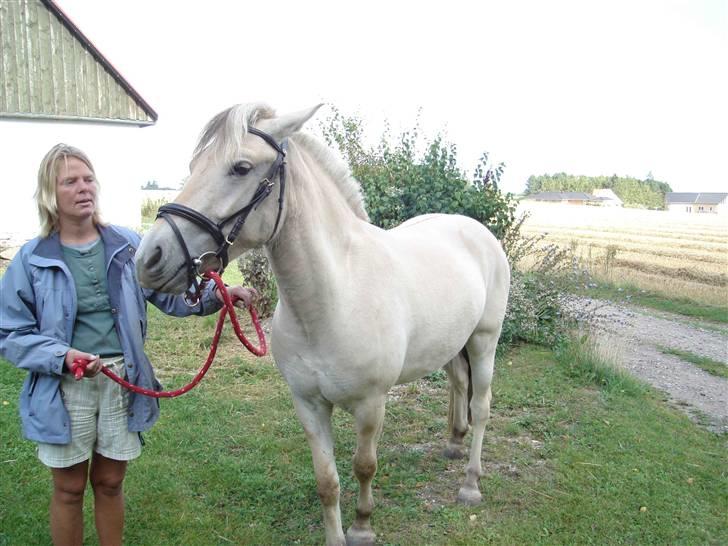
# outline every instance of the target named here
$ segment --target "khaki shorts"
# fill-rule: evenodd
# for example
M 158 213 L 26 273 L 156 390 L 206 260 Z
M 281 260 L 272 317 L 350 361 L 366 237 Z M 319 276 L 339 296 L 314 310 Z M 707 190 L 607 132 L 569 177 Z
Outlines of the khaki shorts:
M 71 421 L 71 443 L 62 445 L 42 443 L 38 443 L 38 458 L 46 465 L 53 468 L 66 468 L 87 460 L 95 452 L 110 459 L 125 461 L 138 457 L 141 453 L 141 443 L 138 433 L 128 431 L 128 391 L 101 373 L 92 378 L 85 377 L 78 381 L 69 373 L 64 373 L 61 382 L 61 393 Z M 123 357 L 101 359 L 104 364 L 117 375 L 124 377 L 125 370 Z

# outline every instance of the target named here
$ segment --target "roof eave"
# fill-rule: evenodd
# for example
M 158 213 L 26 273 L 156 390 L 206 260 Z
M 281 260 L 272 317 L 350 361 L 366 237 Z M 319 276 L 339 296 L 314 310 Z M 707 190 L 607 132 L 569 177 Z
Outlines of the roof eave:
M 0 120 L 21 121 L 32 121 L 41 122 L 49 120 L 57 121 L 100 124 L 113 125 L 130 125 L 144 127 L 154 125 L 155 121 L 147 120 L 116 119 L 108 118 L 101 118 L 77 116 L 51 115 L 45 114 L 23 113 L 10 113 L 0 112 Z
M 53 0 L 41 0 L 43 4 L 63 22 L 69 30 L 88 50 L 95 59 L 107 69 L 114 79 L 126 92 L 130 94 L 139 105 L 153 121 L 137 124 L 145 126 L 154 124 L 158 118 L 158 114 L 141 96 L 121 74 L 101 53 Z

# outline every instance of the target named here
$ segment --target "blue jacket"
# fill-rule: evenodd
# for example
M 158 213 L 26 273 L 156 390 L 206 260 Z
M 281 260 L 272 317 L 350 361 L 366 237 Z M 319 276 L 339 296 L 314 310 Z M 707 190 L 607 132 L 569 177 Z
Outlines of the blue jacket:
M 30 440 L 55 444 L 65 444 L 71 442 L 70 421 L 60 393 L 60 380 L 63 372 L 65 355 L 70 348 L 77 311 L 76 290 L 70 272 L 63 259 L 59 235 L 55 233 L 45 238 L 37 238 L 25 244 L 17 254 L 0 280 L 0 355 L 29 372 L 20 395 L 20 411 L 24 436 Z M 220 309 L 221 304 L 214 295 L 214 283 L 207 286 L 200 305 L 189 307 L 181 297 L 142 289 L 136 279 L 134 255 L 141 238 L 131 230 L 115 226 L 99 226 L 105 252 L 109 297 L 116 329 L 125 358 L 128 380 L 136 385 L 157 390 L 162 388 L 143 349 L 147 328 L 146 299 L 165 313 L 176 316 L 195 314 L 208 314 Z M 159 405 L 157 399 L 130 393 L 128 421 L 129 431 L 136 432 L 148 430 L 159 417 Z

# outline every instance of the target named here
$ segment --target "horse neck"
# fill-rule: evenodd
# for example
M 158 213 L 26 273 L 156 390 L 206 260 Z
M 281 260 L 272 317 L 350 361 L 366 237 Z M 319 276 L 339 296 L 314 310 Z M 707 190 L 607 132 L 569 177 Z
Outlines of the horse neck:
M 346 202 L 334 180 L 304 150 L 292 147 L 289 153 L 289 178 L 287 188 L 285 219 L 274 242 L 268 245 L 267 250 L 277 282 L 279 295 L 284 306 L 306 321 L 314 320 L 322 308 L 326 308 L 332 293 L 336 293 L 337 286 L 345 286 L 347 278 L 345 264 L 352 236 L 360 230 L 363 223 L 354 213 Z

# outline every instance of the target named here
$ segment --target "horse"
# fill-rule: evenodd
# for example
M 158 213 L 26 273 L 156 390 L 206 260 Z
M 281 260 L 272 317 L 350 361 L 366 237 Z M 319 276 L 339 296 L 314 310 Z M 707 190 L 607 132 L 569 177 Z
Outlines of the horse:
M 271 350 L 277 367 L 287 383 L 310 449 L 328 546 L 373 544 L 376 536 L 370 520 L 374 505 L 371 485 L 377 469 L 377 446 L 382 430 L 388 393 L 393 386 L 413 381 L 445 367 L 449 381 L 449 439 L 443 454 L 450 458 L 465 457 L 464 437 L 472 425 L 472 437 L 464 479 L 456 500 L 469 506 L 480 502 L 481 453 L 486 423 L 489 418 L 495 353 L 506 309 L 510 283 L 510 267 L 499 242 L 483 224 L 461 215 L 429 214 L 413 218 L 388 231 L 369 223 L 360 186 L 340 157 L 321 142 L 300 130 L 321 105 L 279 117 L 269 106 L 261 103 L 231 106 L 211 119 L 202 131 L 190 164 L 190 175 L 175 201 L 160 208 L 158 219 L 144 238 L 136 254 L 137 277 L 142 286 L 174 293 L 184 292 L 205 270 L 222 270 L 227 262 L 250 249 L 264 247 L 277 282 L 279 299 L 272 320 Z M 355 519 L 344 535 L 341 518 L 339 477 L 335 460 L 331 418 L 334 405 L 352 414 L 357 440 L 352 469 L 360 485 Z

